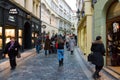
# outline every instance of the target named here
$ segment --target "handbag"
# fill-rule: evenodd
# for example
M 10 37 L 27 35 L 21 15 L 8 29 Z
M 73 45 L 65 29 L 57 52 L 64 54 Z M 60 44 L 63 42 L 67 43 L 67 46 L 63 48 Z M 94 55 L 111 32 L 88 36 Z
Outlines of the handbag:
M 94 59 L 94 55 L 92 51 L 88 56 L 88 60 L 89 62 L 93 62 Z
M 21 55 L 18 51 L 17 58 L 21 58 Z

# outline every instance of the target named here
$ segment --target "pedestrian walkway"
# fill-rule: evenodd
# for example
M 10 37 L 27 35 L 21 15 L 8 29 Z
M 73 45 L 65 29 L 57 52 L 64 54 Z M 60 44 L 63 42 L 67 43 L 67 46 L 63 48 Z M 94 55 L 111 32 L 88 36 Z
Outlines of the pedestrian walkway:
M 83 68 L 80 66 L 85 64 L 81 63 L 82 61 L 81 57 L 80 59 L 81 59 L 80 63 L 76 53 L 77 53 L 75 49 L 75 54 L 73 55 L 69 55 L 71 54 L 67 51 L 66 50 L 65 55 L 64 65 L 63 67 L 59 67 L 58 65 L 57 54 L 50 54 L 50 55 L 46 57 L 43 53 L 39 54 L 38 54 L 34 57 L 27 59 L 29 60 L 23 61 L 22 62 L 18 67 L 17 67 L 15 71 L 12 71 L 8 70 L 4 71 L 1 73 L 0 74 L 0 80 L 91 80 L 93 79 L 88 76 L 87 76 L 85 72 L 90 72 L 88 71 L 87 71 L 86 67 L 83 66 Z M 83 69 L 84 67 L 84 71 Z M 90 73 L 89 75 L 91 75 Z
M 92 77 L 93 72 L 90 70 L 93 69 L 93 64 L 92 66 L 90 63 L 89 68 L 87 64 L 88 64 L 84 59 L 84 58 L 82 54 L 78 48 L 75 48 L 74 55 L 70 55 L 70 52 L 69 51 L 65 51 L 65 53 L 64 66 L 60 67 L 59 67 L 57 58 L 57 54 L 51 54 L 46 57 L 44 54 L 45 53 L 36 54 L 35 56 L 31 57 L 30 57 L 26 60 L 24 60 L 20 61 L 20 62 L 17 68 L 15 69 L 17 70 L 12 71 L 9 69 L 7 69 L 1 72 L 0 75 L 0 80 L 93 80 Z M 102 77 L 101 80 L 116 80 L 111 77 L 112 76 L 107 75 L 106 77 L 106 74 L 102 73 Z M 29 51 L 29 53 L 36 53 L 34 52 L 36 51 L 33 50 Z

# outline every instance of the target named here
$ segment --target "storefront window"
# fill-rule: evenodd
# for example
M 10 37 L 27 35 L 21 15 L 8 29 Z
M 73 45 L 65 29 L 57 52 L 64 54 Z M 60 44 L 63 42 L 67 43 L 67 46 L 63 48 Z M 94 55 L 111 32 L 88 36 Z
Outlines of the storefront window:
M 10 40 L 10 36 L 15 37 L 15 29 L 5 29 L 6 42 L 7 44 Z
M 107 41 L 108 40 L 107 42 L 108 46 L 107 44 L 108 48 L 108 54 L 110 62 L 109 61 L 108 65 L 116 66 L 120 66 L 120 61 L 119 63 L 120 57 L 120 29 L 119 22 L 115 22 L 111 25 L 112 26 L 108 28 L 107 39 L 108 37 Z
M 2 27 L 0 27 L 0 49 L 2 49 Z
M 34 37 L 34 32 L 32 32 L 32 37 Z
M 18 31 L 18 40 L 20 44 L 21 46 L 22 44 L 22 30 L 20 28 Z

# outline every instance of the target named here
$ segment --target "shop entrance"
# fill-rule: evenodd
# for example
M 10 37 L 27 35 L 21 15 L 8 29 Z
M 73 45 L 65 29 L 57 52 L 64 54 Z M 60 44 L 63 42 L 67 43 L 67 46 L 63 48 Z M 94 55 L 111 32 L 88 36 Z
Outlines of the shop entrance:
M 107 23 L 106 32 L 107 36 L 106 34 L 107 40 L 106 38 L 107 44 L 107 46 L 106 44 L 107 48 L 107 53 L 106 57 L 107 61 L 107 66 L 113 70 L 114 71 L 118 73 L 120 73 L 120 13 L 119 15 L 120 11 L 120 7 L 119 9 L 120 5 L 120 3 L 118 2 L 116 2 L 112 3 L 112 4 L 108 11 L 107 15 L 107 19 L 106 23 L 107 21 L 106 25 Z
M 24 26 L 24 49 L 30 49 L 31 47 L 31 27 L 29 22 L 26 22 Z

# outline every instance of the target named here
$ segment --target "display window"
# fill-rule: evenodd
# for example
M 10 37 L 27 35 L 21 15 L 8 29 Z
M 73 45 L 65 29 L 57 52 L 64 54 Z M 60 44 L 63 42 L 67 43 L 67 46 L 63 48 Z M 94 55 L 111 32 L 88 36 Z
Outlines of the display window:
M 10 36 L 15 37 L 15 29 L 5 29 L 5 31 L 6 41 L 4 42 L 8 43 L 10 40 Z
M 32 37 L 34 37 L 34 32 L 32 32 Z
M 108 60 L 108 65 L 115 66 L 120 66 L 120 22 L 118 21 L 119 22 L 114 22 L 110 24 L 109 25 L 107 32 L 107 52 L 108 52 L 107 54 L 108 58 L 107 56 Z
M 20 28 L 18 31 L 18 41 L 21 46 L 22 44 L 22 30 Z

